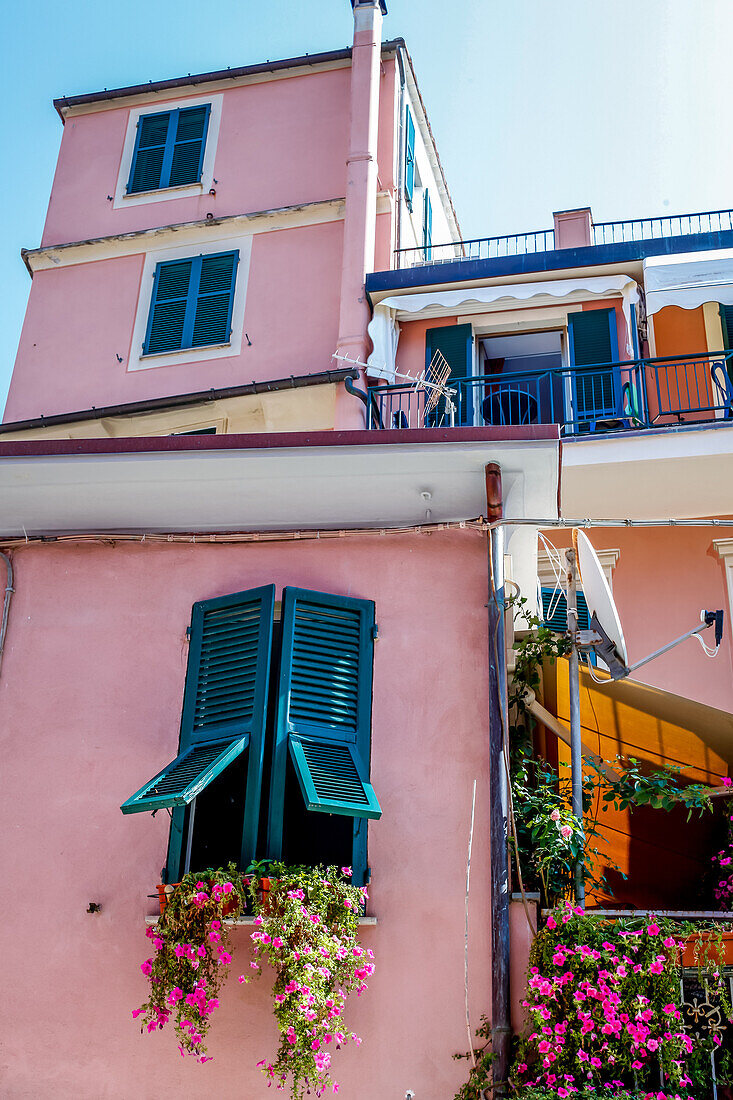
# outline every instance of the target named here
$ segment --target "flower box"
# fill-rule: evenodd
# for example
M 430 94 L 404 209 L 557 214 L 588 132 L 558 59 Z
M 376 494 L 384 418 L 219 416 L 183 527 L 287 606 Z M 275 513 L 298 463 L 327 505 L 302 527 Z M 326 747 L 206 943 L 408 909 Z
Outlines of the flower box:
M 698 964 L 697 954 L 701 952 L 704 962 L 707 952 L 706 944 L 712 943 L 712 953 L 710 961 L 715 962 L 719 961 L 721 965 L 733 965 L 733 930 L 722 933 L 722 955 L 718 958 L 715 951 L 716 933 L 704 931 L 693 933 L 686 937 L 681 956 L 681 966 L 695 968 Z

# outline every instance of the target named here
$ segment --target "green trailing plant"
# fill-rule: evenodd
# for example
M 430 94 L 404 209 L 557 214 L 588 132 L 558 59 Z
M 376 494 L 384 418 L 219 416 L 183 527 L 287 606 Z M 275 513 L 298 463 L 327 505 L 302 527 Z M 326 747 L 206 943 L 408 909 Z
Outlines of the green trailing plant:
M 475 1032 L 476 1038 L 483 1041 L 471 1051 L 452 1055 L 455 1060 L 468 1060 L 471 1064 L 468 1081 L 463 1084 L 455 1095 L 454 1100 L 485 1100 L 489 1095 L 493 1087 L 492 1075 L 494 1062 L 496 1057 L 491 1048 L 492 1041 L 491 1024 L 486 1016 L 482 1015 L 480 1025 Z
M 145 930 L 155 953 L 140 966 L 150 983 L 149 997 L 133 1014 L 134 1018 L 142 1015 L 141 1031 L 151 1032 L 162 1029 L 171 1021 L 178 1037 L 181 1056 L 192 1055 L 201 1063 L 209 1060 L 205 1041 L 214 1011 L 219 1005 L 218 994 L 232 957 L 228 950 L 228 933 L 224 922 L 225 918 L 234 919 L 243 911 L 246 900 L 244 881 L 233 863 L 227 868 L 186 874 L 173 891 L 157 924 Z
M 345 999 L 350 992 L 363 993 L 374 970 L 373 952 L 357 944 L 358 921 L 367 895 L 367 889 L 350 884 L 351 868 L 288 868 L 275 863 L 270 870 L 270 891 L 263 895 L 255 878 L 249 885 L 255 912 L 255 931 L 251 934 L 255 955 L 250 975 L 240 975 L 240 983 L 259 975 L 265 962 L 274 970 L 273 1009 L 281 1040 L 274 1059 L 258 1063 L 269 1083 L 290 1088 L 291 1097 L 296 1100 L 311 1092 L 320 1097 L 327 1087 L 339 1088 L 331 1076 L 332 1052 L 351 1042 L 358 1044 L 362 1041 L 344 1022 Z

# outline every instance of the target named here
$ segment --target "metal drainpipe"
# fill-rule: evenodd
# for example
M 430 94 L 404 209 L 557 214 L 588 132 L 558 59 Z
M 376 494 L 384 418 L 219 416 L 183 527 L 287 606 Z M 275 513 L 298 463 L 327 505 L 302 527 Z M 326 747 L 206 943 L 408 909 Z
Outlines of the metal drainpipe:
M 489 595 L 488 606 L 489 660 L 489 742 L 490 832 L 492 978 L 492 1044 L 496 1060 L 494 1064 L 494 1084 L 498 1095 L 504 1094 L 508 1071 L 511 1033 L 509 1004 L 510 984 L 509 889 L 508 862 L 508 796 L 504 746 L 508 731 L 508 713 L 504 616 L 504 526 L 489 531 Z M 501 469 L 496 463 L 486 465 L 487 518 L 491 523 L 503 518 Z
M 0 666 L 2 663 L 2 659 L 7 631 L 10 603 L 14 589 L 13 585 L 14 580 L 12 564 L 10 558 L 4 553 L 0 551 L 0 556 L 6 565 L 7 576 L 3 607 L 2 616 L 0 623 Z
M 397 155 L 397 189 L 395 205 L 396 221 L 395 246 L 398 258 L 401 245 L 401 208 L 403 188 L 404 154 L 403 144 L 404 140 L 404 110 L 406 78 L 402 47 L 396 53 L 400 79 L 399 108 L 398 134 L 397 141 L 398 148 Z M 393 257 L 393 264 L 397 258 Z

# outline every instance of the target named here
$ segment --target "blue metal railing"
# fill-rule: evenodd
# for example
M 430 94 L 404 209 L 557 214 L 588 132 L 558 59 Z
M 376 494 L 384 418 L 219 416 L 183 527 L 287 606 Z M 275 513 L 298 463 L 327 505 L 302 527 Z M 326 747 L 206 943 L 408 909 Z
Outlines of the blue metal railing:
M 428 255 L 422 246 L 395 250 L 395 267 L 399 269 L 415 267 L 427 263 L 444 263 L 459 260 L 481 260 L 531 254 L 553 250 L 555 246 L 554 229 L 549 229 L 509 235 L 479 238 L 442 244 L 431 244 Z M 673 215 L 642 219 L 597 223 L 592 226 L 592 244 L 597 245 L 628 242 L 733 230 L 733 210 L 718 210 L 679 215 Z
M 631 360 L 617 363 L 494 374 L 448 381 L 454 393 L 441 397 L 434 409 L 426 398 L 426 391 L 415 385 L 375 386 L 370 390 L 369 427 L 375 429 L 546 424 L 559 424 L 564 434 L 618 431 L 733 418 L 733 351 L 715 354 Z

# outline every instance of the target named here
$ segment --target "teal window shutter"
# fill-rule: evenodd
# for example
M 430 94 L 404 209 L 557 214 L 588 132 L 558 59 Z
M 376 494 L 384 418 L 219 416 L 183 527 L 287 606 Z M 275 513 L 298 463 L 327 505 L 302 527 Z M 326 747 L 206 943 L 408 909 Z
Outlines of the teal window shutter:
M 733 305 L 719 304 L 719 308 L 721 323 L 724 349 L 728 350 L 733 350 Z
M 141 116 L 138 121 L 136 137 L 127 189 L 128 194 L 138 193 L 198 182 L 201 176 L 210 111 L 210 103 L 199 106 Z
M 429 192 L 426 186 L 424 191 L 423 202 L 423 255 L 425 261 L 430 261 L 432 256 L 432 210 Z
M 576 312 L 568 315 L 568 324 L 571 367 L 582 367 L 600 364 L 614 364 L 618 362 L 618 345 L 615 309 L 600 309 Z M 617 384 L 617 368 L 596 372 L 579 372 L 574 375 L 575 421 L 591 421 L 615 416 L 618 412 L 616 396 Z
M 233 251 L 159 263 L 155 270 L 151 303 L 143 349 L 143 355 L 228 343 L 231 333 L 231 324 L 239 251 Z
M 374 620 L 374 604 L 369 601 L 285 587 L 282 606 L 282 651 L 279 677 L 271 780 L 267 854 L 278 859 L 281 853 L 287 755 L 291 757 L 304 799 L 308 809 L 358 818 L 379 818 L 382 812 L 369 780 Z M 358 831 L 365 845 L 367 830 Z
M 473 423 L 473 394 L 470 386 L 460 386 L 460 381 L 470 378 L 473 373 L 473 363 L 474 341 L 472 324 L 465 324 L 430 328 L 426 330 L 425 366 L 428 378 L 430 375 L 430 367 L 436 352 L 441 352 L 450 367 L 450 375 L 447 385 L 458 390 L 452 400 L 456 406 L 455 421 L 456 425 L 464 425 Z M 436 421 L 442 412 L 443 403 L 442 399 L 437 411 Z
M 406 201 L 409 211 L 413 210 L 413 203 L 415 168 L 415 127 L 410 109 L 406 106 L 405 141 L 405 175 L 404 188 Z
M 543 624 L 554 632 L 559 633 L 565 633 L 567 629 L 567 602 L 564 594 L 552 587 L 542 587 L 541 591 L 543 618 Z M 590 630 L 590 618 L 587 603 L 583 592 L 577 590 L 578 630 Z
M 180 867 L 185 806 L 247 748 L 248 752 L 247 773 L 241 860 L 244 866 L 255 856 L 259 820 L 275 591 L 271 585 L 196 603 L 193 608 L 178 757 L 122 805 L 124 814 L 168 806 L 174 809 L 168 860 L 168 881 L 176 881 Z

